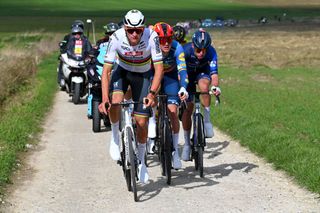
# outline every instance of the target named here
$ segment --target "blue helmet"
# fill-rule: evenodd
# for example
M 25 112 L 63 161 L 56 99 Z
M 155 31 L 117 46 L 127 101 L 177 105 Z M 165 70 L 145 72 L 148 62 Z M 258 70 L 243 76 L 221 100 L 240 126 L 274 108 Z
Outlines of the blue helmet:
M 201 29 L 199 29 L 193 34 L 192 38 L 192 42 L 196 48 L 203 49 L 204 49 L 208 48 L 211 44 L 211 38 L 209 33 Z

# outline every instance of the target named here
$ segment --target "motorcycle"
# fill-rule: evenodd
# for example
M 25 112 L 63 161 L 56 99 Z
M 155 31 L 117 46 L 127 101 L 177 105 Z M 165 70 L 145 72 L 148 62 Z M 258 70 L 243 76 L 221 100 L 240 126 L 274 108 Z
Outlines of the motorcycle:
M 88 80 L 87 75 L 87 66 L 89 62 L 88 60 L 83 60 L 79 61 L 72 59 L 68 57 L 67 53 L 63 53 L 65 54 L 61 54 L 60 61 L 61 59 L 63 63 L 62 67 L 63 77 L 64 81 L 62 81 L 61 87 L 64 87 L 67 93 L 72 97 L 72 101 L 74 104 L 78 104 L 80 102 L 80 98 L 86 95 L 87 93 L 87 84 Z
M 87 114 L 89 119 L 92 119 L 92 128 L 93 132 L 100 132 L 101 130 L 101 121 L 102 119 L 105 126 L 105 127 L 110 129 L 111 124 L 108 116 L 104 114 L 99 112 L 99 106 L 102 101 L 101 79 L 102 71 L 102 66 L 95 63 L 90 63 L 88 70 L 88 76 L 89 80 L 88 87 L 88 99 L 87 101 L 88 105 L 88 109 Z

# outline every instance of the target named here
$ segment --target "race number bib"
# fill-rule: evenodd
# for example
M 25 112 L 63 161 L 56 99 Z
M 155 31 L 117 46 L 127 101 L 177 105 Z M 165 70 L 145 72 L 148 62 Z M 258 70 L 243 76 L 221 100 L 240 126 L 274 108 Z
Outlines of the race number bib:
M 83 43 L 82 42 L 84 41 L 80 40 L 76 40 L 75 43 L 74 54 L 77 56 L 82 56 L 82 48 L 83 44 L 82 46 Z

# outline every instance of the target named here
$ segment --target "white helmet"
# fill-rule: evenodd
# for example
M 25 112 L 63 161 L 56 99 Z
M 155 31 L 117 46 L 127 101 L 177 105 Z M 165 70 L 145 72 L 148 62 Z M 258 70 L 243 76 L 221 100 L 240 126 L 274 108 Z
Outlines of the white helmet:
M 144 26 L 145 21 L 144 16 L 139 10 L 133 9 L 129 11 L 128 11 L 126 15 L 125 16 L 123 21 L 125 26 L 130 27 L 144 27 L 145 25 Z

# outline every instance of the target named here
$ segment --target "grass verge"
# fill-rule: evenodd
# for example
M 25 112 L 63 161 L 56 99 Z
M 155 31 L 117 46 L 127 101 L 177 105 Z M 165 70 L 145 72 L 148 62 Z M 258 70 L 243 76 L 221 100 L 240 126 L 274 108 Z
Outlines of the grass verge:
M 320 129 L 319 125 L 320 115 L 318 112 L 320 108 L 320 101 L 319 68 L 294 68 L 272 69 L 264 67 L 257 67 L 245 69 L 222 67 L 220 76 L 223 93 L 223 102 L 221 106 L 215 109 L 213 119 L 218 127 L 239 141 L 243 145 L 249 147 L 251 151 L 263 157 L 273 164 L 276 169 L 282 169 L 292 176 L 302 185 L 312 191 L 320 194 Z
M 1 113 L 0 121 L 0 194 L 5 183 L 8 183 L 11 172 L 15 166 L 18 153 L 26 149 L 26 144 L 31 143 L 40 131 L 45 114 L 49 111 L 52 106 L 54 95 L 57 89 L 56 82 L 56 65 L 57 63 L 56 58 L 57 52 L 39 64 L 37 74 L 29 82 L 29 83 L 21 87 L 15 97 L 7 101 L 6 106 L 10 105 Z

